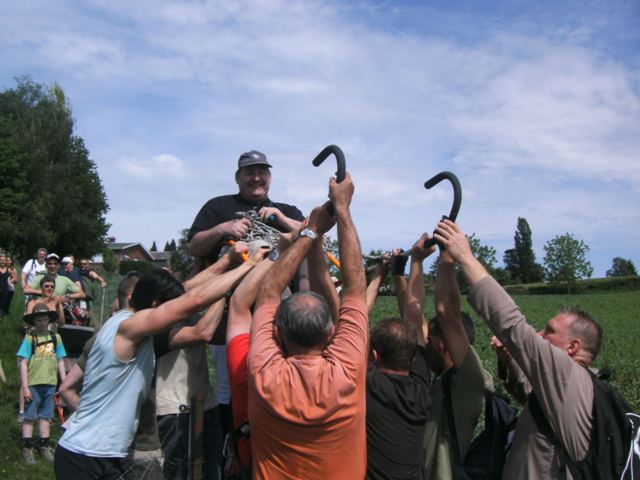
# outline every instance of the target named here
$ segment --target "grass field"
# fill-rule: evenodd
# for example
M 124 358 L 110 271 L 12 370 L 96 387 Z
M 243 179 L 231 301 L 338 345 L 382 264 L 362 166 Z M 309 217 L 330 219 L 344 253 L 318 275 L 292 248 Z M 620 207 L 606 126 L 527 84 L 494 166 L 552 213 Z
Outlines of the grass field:
M 640 412 L 640 357 L 636 351 L 640 337 L 640 294 L 636 291 L 596 293 L 576 295 L 513 295 L 525 315 L 536 328 L 540 328 L 562 306 L 569 305 L 579 307 L 588 311 L 601 322 L 605 332 L 604 347 L 595 366 L 611 368 L 613 374 L 612 381 L 636 411 Z M 19 382 L 15 361 L 15 355 L 21 339 L 19 332 L 22 322 L 22 310 L 21 295 L 17 292 L 9 317 L 0 318 L 0 357 L 7 379 L 7 383 L 0 382 L 0 478 L 12 480 L 54 479 L 53 469 L 36 455 L 39 464 L 32 468 L 24 465 L 20 457 L 20 428 L 16 421 Z M 495 356 L 488 345 L 490 333 L 484 324 L 468 305 L 464 304 L 462 308 L 475 318 L 478 331 L 476 348 L 488 371 L 496 375 Z M 371 323 L 375 324 L 379 319 L 397 315 L 395 297 L 380 297 L 371 318 Z M 110 284 L 105 297 L 105 308 L 115 297 L 116 278 L 110 278 Z M 51 438 L 55 441 L 59 436 L 59 423 L 54 419 Z M 428 294 L 426 310 L 429 317 L 434 313 L 433 300 Z

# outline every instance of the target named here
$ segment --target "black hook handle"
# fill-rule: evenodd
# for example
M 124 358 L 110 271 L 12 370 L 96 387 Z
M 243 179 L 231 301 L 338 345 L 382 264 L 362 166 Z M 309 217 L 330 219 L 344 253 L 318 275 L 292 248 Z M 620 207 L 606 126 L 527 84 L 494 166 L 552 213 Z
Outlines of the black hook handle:
M 346 164 L 343 151 L 337 145 L 328 145 L 313 159 L 312 164 L 317 167 L 322 164 L 329 155 L 333 154 L 336 158 L 337 165 L 336 180 L 339 183 L 344 180 L 346 173 Z M 328 212 L 332 217 L 334 214 L 334 210 L 332 205 L 328 205 Z
M 453 191 L 454 195 L 452 207 L 448 216 L 443 216 L 441 220 L 448 219 L 455 222 L 460 208 L 462 197 L 462 192 L 460 183 L 456 175 L 448 171 L 443 171 L 426 181 L 424 185 L 426 189 L 430 189 L 445 179 L 450 181 L 453 187 Z M 425 241 L 425 248 L 428 248 L 436 244 L 437 242 L 433 237 Z M 438 245 L 443 249 L 444 249 L 444 245 Z

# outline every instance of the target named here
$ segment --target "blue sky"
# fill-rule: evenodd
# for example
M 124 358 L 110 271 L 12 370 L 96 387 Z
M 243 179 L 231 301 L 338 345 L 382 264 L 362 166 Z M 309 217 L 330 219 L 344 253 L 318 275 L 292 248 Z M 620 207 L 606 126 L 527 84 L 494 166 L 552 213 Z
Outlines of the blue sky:
M 457 173 L 464 190 L 459 222 L 464 230 L 497 249 L 499 261 L 505 249 L 512 247 L 517 217 L 524 216 L 531 225 L 537 258 L 542 262 L 543 244 L 558 234 L 571 233 L 591 246 L 588 257 L 595 269 L 594 276 L 603 276 L 615 255 L 631 259 L 640 268 L 640 4 L 636 1 L 527 2 L 523 1 L 416 2 L 244 1 L 226 2 L 24 1 L 4 0 L 0 6 L 0 88 L 14 87 L 16 77 L 27 73 L 37 82 L 62 85 L 76 118 L 76 133 L 83 138 L 98 168 L 110 205 L 111 234 L 119 241 L 140 241 L 148 247 L 155 240 L 160 247 L 190 225 L 201 205 L 212 196 L 236 192 L 233 175 L 239 153 L 255 148 L 266 153 L 274 166 L 271 199 L 295 203 L 306 213 L 326 198 L 326 185 L 333 166 L 311 167 L 311 159 L 329 143 L 343 148 L 357 189 L 352 209 L 364 249 L 408 247 L 422 231 L 431 231 L 439 217 L 450 209 L 451 189 L 445 183 L 427 192 L 422 183 L 443 169 Z

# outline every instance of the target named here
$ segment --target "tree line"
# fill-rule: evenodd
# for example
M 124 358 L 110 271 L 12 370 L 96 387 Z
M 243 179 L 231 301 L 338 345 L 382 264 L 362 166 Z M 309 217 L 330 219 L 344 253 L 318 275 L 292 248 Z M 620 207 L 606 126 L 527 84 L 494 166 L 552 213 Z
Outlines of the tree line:
M 109 225 L 105 221 L 108 204 L 95 164 L 91 159 L 82 139 L 74 133 L 74 122 L 69 104 L 62 89 L 56 84 L 49 88 L 33 81 L 26 76 L 17 79 L 17 87 L 0 92 L 0 224 L 0 247 L 22 259 L 32 256 L 37 248 L 43 246 L 62 255 L 71 253 L 77 256 L 91 256 L 103 250 Z

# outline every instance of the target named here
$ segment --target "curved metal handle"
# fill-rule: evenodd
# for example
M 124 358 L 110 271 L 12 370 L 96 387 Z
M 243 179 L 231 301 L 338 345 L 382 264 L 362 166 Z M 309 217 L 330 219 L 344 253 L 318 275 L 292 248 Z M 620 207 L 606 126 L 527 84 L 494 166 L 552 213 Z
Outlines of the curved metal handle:
M 313 159 L 312 164 L 317 167 L 322 164 L 329 155 L 334 154 L 337 163 L 336 180 L 339 183 L 344 180 L 346 173 L 346 165 L 343 151 L 337 145 L 328 145 Z M 332 217 L 335 212 L 332 204 L 327 206 L 327 211 Z
M 448 216 L 443 216 L 441 220 L 448 219 L 455 222 L 460 208 L 462 197 L 461 185 L 456 175 L 448 171 L 443 171 L 426 181 L 424 185 L 426 189 L 430 189 L 445 179 L 450 181 L 453 187 L 454 196 L 452 206 Z M 425 247 L 429 248 L 437 243 L 435 239 L 431 238 L 425 242 Z M 444 249 L 442 245 L 438 245 L 443 249 Z
M 334 145 L 330 145 L 326 147 L 313 159 L 312 164 L 317 167 L 324 162 L 324 161 L 329 155 L 334 154 L 336 158 L 337 163 L 336 180 L 339 184 L 345 178 L 346 172 L 346 166 L 344 154 L 338 146 Z

